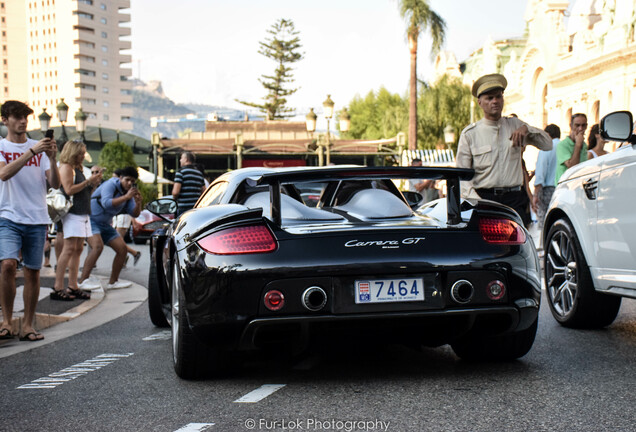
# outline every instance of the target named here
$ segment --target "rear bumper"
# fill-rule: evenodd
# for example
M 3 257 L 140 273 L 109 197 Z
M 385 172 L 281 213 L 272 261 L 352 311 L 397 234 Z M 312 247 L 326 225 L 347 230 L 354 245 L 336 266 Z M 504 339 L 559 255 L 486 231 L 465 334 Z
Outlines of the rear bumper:
M 473 329 L 484 335 L 516 332 L 528 328 L 538 318 L 539 304 L 534 298 L 524 298 L 516 301 L 514 306 L 498 306 L 447 310 L 335 315 L 292 316 L 257 318 L 246 322 L 224 323 L 219 326 L 212 323 L 194 327 L 195 334 L 203 341 L 211 345 L 241 350 L 259 349 L 273 344 L 292 345 L 303 345 L 313 340 L 349 339 L 353 340 L 370 339 L 377 341 L 383 340 L 395 342 L 416 342 L 433 345 L 449 343 Z

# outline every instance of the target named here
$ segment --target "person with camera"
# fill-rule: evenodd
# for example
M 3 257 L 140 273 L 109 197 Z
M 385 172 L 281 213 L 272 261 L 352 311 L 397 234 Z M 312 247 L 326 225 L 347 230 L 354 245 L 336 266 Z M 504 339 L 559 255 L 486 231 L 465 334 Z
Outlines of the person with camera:
M 78 288 L 78 276 L 79 266 L 84 240 L 92 236 L 90 221 L 90 203 L 92 191 L 101 183 L 102 174 L 93 172 L 89 178 L 85 178 L 82 167 L 86 152 L 86 145 L 81 141 L 75 140 L 66 142 L 60 154 L 60 164 L 59 168 L 62 185 L 62 190 L 66 196 L 73 198 L 73 203 L 68 213 L 62 218 L 63 228 L 64 245 L 57 262 L 56 271 L 56 278 L 54 290 L 50 295 L 51 300 L 70 301 L 76 298 L 81 299 L 90 299 L 90 294 Z M 68 290 L 64 288 L 64 275 L 68 267 Z
M 51 187 L 58 188 L 60 184 L 59 172 L 56 163 L 57 145 L 50 132 L 42 140 L 38 141 L 26 137 L 28 118 L 34 111 L 23 102 L 10 100 L 3 103 L 0 112 L 2 119 L 8 130 L 7 137 L 0 141 L 0 302 L 3 318 L 0 328 L 0 339 L 10 339 L 16 336 L 12 331 L 13 310 L 16 293 L 16 274 L 20 251 L 24 265 L 24 315 L 21 321 L 20 340 L 34 342 L 41 340 L 45 337 L 33 327 L 40 286 L 40 270 L 42 265 L 44 245 L 49 219 L 46 201 L 47 180 Z
M 91 199 L 91 228 L 93 235 L 89 238 L 88 242 L 91 249 L 85 260 L 80 280 L 79 288 L 83 290 L 95 289 L 101 286 L 89 278 L 91 272 L 103 250 L 104 245 L 111 247 L 115 253 L 109 281 L 105 288 L 113 289 L 130 287 L 131 283 L 119 281 L 118 279 L 127 255 L 127 249 L 124 240 L 111 225 L 113 217 L 121 213 L 126 213 L 134 217 L 138 217 L 141 211 L 142 197 L 136 186 L 136 182 L 138 178 L 138 171 L 133 167 L 126 167 L 121 170 L 120 177 L 114 177 L 102 183 L 93 193 Z

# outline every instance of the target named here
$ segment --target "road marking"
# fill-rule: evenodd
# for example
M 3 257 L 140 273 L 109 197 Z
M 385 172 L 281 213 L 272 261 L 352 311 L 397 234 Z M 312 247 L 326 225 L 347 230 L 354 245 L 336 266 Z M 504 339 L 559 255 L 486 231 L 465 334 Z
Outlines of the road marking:
M 167 340 L 171 339 L 171 331 L 169 330 L 165 330 L 147 337 L 143 338 L 144 341 L 163 340 Z
M 272 394 L 282 388 L 286 386 L 285 384 L 267 384 L 249 393 L 234 401 L 236 403 L 256 403 Z
M 102 354 L 93 358 L 71 366 L 49 375 L 35 380 L 28 384 L 21 385 L 16 389 L 52 389 L 64 383 L 100 369 L 105 366 L 109 365 L 118 360 L 132 356 L 135 353 L 128 353 L 126 354 Z
M 204 431 L 215 425 L 214 423 L 191 423 L 181 428 L 174 432 L 197 432 Z

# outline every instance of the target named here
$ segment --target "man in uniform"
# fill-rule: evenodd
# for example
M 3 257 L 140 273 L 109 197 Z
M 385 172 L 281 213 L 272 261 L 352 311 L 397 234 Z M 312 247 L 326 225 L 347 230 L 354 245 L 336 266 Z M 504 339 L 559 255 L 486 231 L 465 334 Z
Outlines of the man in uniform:
M 531 126 L 515 117 L 502 117 L 504 102 L 503 94 L 508 82 L 502 74 L 489 74 L 479 78 L 472 87 L 472 92 L 484 114 L 484 118 L 470 125 L 463 130 L 459 139 L 456 163 L 457 167 L 475 169 L 475 175 L 471 183 L 467 183 L 464 195 L 470 198 L 478 197 L 498 202 L 511 207 L 520 215 L 526 227 L 531 223 L 529 198 L 524 188 L 524 179 L 522 164 L 522 155 L 525 145 L 530 144 L 542 150 L 552 150 L 552 140 L 545 131 Z

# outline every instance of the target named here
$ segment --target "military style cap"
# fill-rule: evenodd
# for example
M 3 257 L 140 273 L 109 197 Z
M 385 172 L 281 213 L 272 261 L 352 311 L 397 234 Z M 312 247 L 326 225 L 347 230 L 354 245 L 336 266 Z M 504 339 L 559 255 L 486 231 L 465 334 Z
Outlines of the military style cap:
M 507 80 L 503 75 L 499 74 L 489 74 L 481 77 L 473 84 L 472 91 L 473 96 L 477 98 L 482 94 L 491 90 L 498 88 L 505 89 L 507 86 Z

